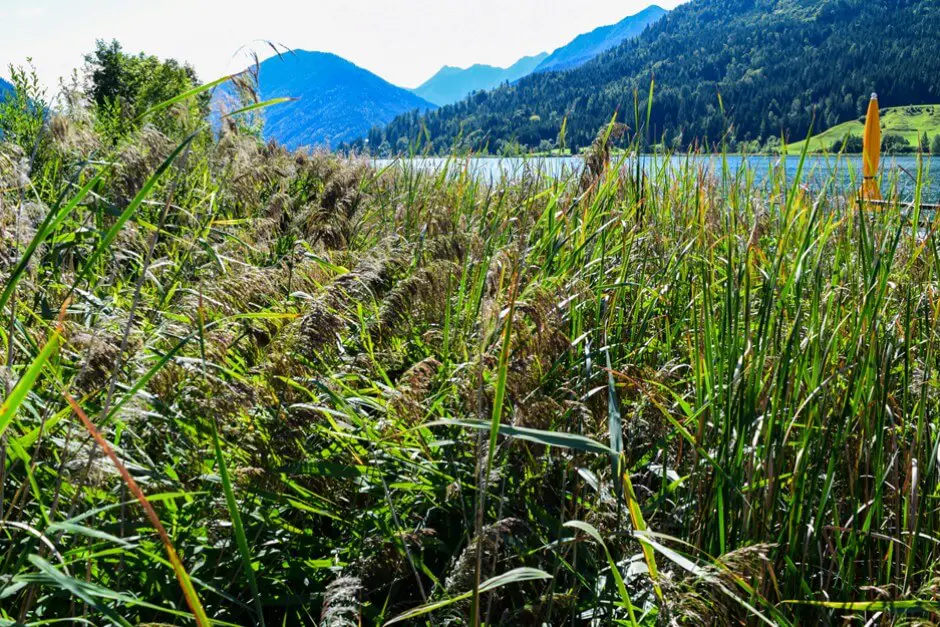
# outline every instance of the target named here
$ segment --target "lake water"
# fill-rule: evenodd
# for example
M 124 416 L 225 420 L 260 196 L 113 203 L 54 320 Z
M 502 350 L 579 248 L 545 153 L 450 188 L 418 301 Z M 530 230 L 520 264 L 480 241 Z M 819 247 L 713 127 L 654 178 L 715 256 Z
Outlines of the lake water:
M 646 174 L 657 178 L 694 168 L 703 175 L 725 180 L 747 181 L 756 189 L 763 189 L 774 176 L 778 179 L 784 171 L 789 186 L 796 180 L 800 163 L 800 156 L 732 155 L 678 155 L 674 156 L 642 155 L 639 161 Z M 503 179 L 517 179 L 527 175 L 561 178 L 577 175 L 583 166 L 582 158 L 576 157 L 561 157 L 496 158 L 492 157 L 454 158 L 428 157 L 393 161 L 380 159 L 374 161 L 376 167 L 411 167 L 440 174 L 445 168 L 452 175 L 465 170 L 487 182 L 497 182 Z M 940 157 L 918 157 L 914 155 L 883 156 L 881 165 L 882 189 L 886 197 L 895 189 L 900 201 L 913 200 L 919 169 L 922 168 L 922 202 L 940 203 Z M 826 185 L 831 192 L 848 193 L 860 186 L 862 159 L 856 155 L 838 157 L 834 156 L 808 155 L 803 166 L 799 183 L 816 192 Z M 634 168 L 635 161 L 629 158 L 624 166 Z

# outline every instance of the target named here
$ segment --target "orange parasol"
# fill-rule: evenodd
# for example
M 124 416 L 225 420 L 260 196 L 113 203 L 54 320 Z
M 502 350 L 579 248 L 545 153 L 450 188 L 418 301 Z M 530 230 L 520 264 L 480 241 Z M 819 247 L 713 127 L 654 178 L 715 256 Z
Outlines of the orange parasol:
M 873 93 L 871 97 L 866 117 L 863 141 L 863 183 L 859 194 L 863 200 L 881 200 L 881 195 L 876 178 L 879 167 L 881 142 L 880 119 L 877 94 Z

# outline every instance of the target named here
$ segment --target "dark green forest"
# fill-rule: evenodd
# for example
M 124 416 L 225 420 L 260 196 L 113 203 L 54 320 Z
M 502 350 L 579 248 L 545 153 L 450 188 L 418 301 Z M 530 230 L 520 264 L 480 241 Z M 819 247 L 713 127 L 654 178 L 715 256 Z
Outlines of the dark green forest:
M 423 115 L 414 112 L 401 115 L 385 128 L 374 128 L 367 137 L 372 153 L 402 152 L 411 149 L 441 153 L 464 149 L 500 153 L 564 146 L 576 150 L 591 144 L 599 128 L 617 114 L 619 120 L 634 126 L 639 116 L 647 142 L 680 148 L 716 146 L 748 149 L 772 147 L 781 140 L 801 140 L 811 128 L 816 132 L 863 114 L 871 92 L 878 91 L 882 107 L 940 102 L 940 3 L 929 0 L 695 0 L 672 11 L 638 37 L 572 71 L 535 74 L 496 90 L 474 94 L 463 101 Z M 646 127 L 646 108 L 652 84 L 653 98 L 650 121 Z

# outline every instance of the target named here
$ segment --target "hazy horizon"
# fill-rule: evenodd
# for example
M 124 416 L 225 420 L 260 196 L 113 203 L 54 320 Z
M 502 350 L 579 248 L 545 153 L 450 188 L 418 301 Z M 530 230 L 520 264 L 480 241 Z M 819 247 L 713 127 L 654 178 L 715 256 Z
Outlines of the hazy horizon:
M 167 0 L 158 7 L 140 0 L 0 0 L 0 76 L 9 77 L 8 65 L 25 65 L 30 57 L 44 85 L 51 89 L 83 64 L 83 55 L 94 49 L 96 39 L 118 39 L 129 53 L 144 52 L 191 63 L 204 82 L 244 68 L 249 57 L 235 54 L 239 48 L 254 49 L 263 59 L 273 54 L 265 40 L 291 48 L 335 53 L 397 85 L 413 89 L 444 66 L 467 67 L 478 63 L 506 67 L 522 57 L 555 50 L 579 34 L 618 21 L 655 3 L 669 10 L 680 4 L 682 0 L 586 0 L 574 11 L 570 2 L 559 0 L 481 0 L 471 3 L 460 0 L 418 0 L 391 2 L 368 0 L 354 5 L 336 0 L 320 0 L 304 3 L 299 0 L 279 0 L 262 12 L 246 0 L 191 2 Z

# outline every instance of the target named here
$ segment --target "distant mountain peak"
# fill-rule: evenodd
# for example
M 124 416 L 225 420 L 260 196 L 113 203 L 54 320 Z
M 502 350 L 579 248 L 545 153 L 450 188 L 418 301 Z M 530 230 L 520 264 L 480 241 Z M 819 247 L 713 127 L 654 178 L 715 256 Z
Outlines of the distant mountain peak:
M 411 91 L 429 101 L 441 106 L 461 100 L 472 92 L 488 90 L 507 82 L 513 82 L 529 74 L 548 56 L 544 52 L 537 55 L 524 57 L 505 68 L 482 64 L 474 64 L 467 68 L 461 68 L 445 65 L 426 82 Z
M 596 28 L 590 32 L 579 35 L 566 45 L 554 51 L 536 68 L 535 72 L 566 70 L 575 68 L 589 61 L 602 53 L 615 47 L 627 40 L 638 36 L 651 24 L 659 20 L 667 11 L 658 5 L 652 4 L 635 14 L 626 17 L 617 23 Z
M 385 124 L 400 114 L 416 110 L 424 112 L 437 106 L 333 53 L 319 51 L 295 50 L 268 59 L 261 63 L 259 75 L 259 95 L 264 100 L 282 97 L 294 97 L 296 101 L 275 105 L 264 110 L 266 139 L 274 139 L 290 148 L 321 146 L 331 147 L 363 137 L 373 126 Z
M 653 4 L 615 24 L 599 27 L 588 33 L 580 35 L 566 45 L 549 54 L 545 53 L 524 57 L 507 67 L 500 67 L 484 64 L 475 64 L 463 69 L 445 64 L 432 77 L 411 91 L 421 97 L 440 106 L 456 103 L 474 92 L 490 90 L 508 82 L 513 83 L 534 72 L 570 69 L 578 66 L 628 39 L 635 37 L 665 14 L 666 10 L 657 5 Z

